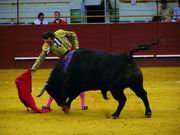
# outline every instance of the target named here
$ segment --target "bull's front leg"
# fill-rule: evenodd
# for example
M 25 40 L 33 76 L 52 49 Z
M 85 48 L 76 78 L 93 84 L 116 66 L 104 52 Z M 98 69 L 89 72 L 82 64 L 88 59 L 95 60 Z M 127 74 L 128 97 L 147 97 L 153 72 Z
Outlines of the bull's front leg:
M 126 98 L 126 97 L 122 91 L 118 90 L 114 91 L 112 90 L 111 92 L 113 97 L 117 100 L 119 104 L 118 105 L 117 109 L 116 110 L 112 115 L 112 118 L 115 119 L 119 118 L 119 116 L 125 104 L 127 99 Z

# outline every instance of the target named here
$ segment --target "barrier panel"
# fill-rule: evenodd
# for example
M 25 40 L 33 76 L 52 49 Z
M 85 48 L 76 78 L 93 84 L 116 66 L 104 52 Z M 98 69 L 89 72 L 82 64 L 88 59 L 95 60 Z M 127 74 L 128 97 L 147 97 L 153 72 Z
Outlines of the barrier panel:
M 50 31 L 54 31 L 58 29 L 62 29 L 71 30 L 76 32 L 78 36 L 81 48 L 88 48 L 112 52 L 122 52 L 130 50 L 134 48 L 139 44 L 146 42 L 150 42 L 158 38 L 160 39 L 160 43 L 151 49 L 147 51 L 137 53 L 134 55 L 135 59 L 140 65 L 145 66 L 180 66 L 180 33 L 179 29 L 180 27 L 180 23 L 122 23 L 120 24 L 82 24 L 62 26 L 58 26 L 46 25 L 42 26 L 30 25 L 24 25 L 0 26 L 0 39 L 1 43 L 0 64 L 0 68 L 26 68 L 31 67 L 35 60 L 41 52 L 41 47 L 43 43 L 42 36 L 43 32 Z M 57 64 L 58 58 L 53 56 L 49 56 L 47 60 L 43 64 L 41 67 L 44 68 L 53 67 L 56 62 Z

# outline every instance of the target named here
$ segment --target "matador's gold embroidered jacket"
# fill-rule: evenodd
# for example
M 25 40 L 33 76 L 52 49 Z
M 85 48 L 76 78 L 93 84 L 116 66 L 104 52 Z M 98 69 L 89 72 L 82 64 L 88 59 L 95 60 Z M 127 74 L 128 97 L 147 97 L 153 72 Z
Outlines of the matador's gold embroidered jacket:
M 79 48 L 79 44 L 77 36 L 75 32 L 62 30 L 63 29 L 60 29 L 54 32 L 55 37 L 54 42 L 52 45 L 50 45 L 46 43 L 45 42 L 42 46 L 42 51 L 39 56 L 35 62 L 32 67 L 32 71 L 34 71 L 35 72 L 40 66 L 44 61 L 46 56 L 50 53 L 54 54 L 55 55 L 60 57 L 64 56 L 64 54 L 68 51 L 72 49 L 77 49 Z

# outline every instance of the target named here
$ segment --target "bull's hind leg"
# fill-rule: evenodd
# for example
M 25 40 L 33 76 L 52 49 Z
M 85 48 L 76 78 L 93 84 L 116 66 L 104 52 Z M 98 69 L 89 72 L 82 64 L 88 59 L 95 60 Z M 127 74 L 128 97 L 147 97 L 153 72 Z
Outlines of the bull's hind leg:
M 114 119 L 119 118 L 119 116 L 125 104 L 127 99 L 126 98 L 126 97 L 123 92 L 123 90 L 111 90 L 112 95 L 118 102 L 119 103 L 117 109 L 116 110 L 112 115 L 112 116 Z
M 152 113 L 150 108 L 149 101 L 147 96 L 147 92 L 145 91 L 143 87 L 130 87 L 136 94 L 139 98 L 141 98 L 145 106 L 145 116 L 147 117 L 151 117 L 151 113 Z

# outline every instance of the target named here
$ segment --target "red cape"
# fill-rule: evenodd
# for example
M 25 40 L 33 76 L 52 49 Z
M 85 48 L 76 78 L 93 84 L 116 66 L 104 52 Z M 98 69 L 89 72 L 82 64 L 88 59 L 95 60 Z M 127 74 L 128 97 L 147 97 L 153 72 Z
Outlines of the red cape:
M 39 113 L 42 113 L 43 111 L 37 107 L 35 102 L 31 94 L 32 90 L 32 82 L 31 69 L 26 69 L 21 75 L 16 78 L 15 83 L 18 91 L 18 95 L 22 103 L 28 108 L 30 108 Z

